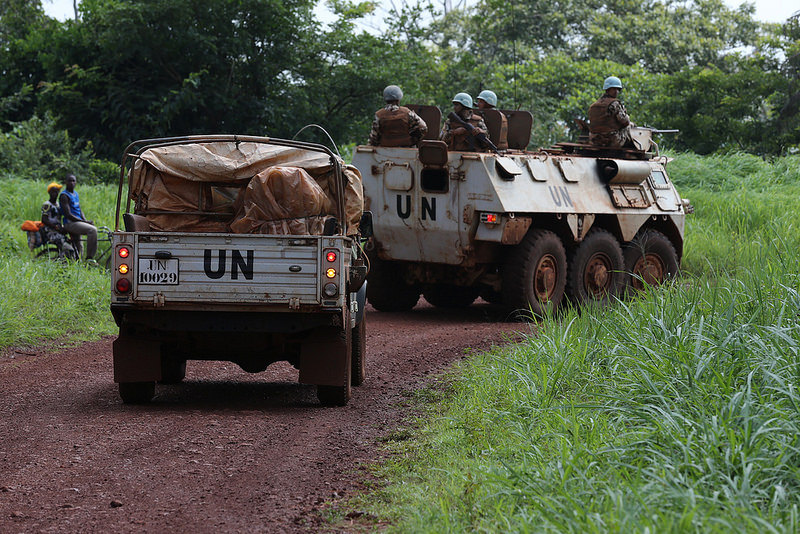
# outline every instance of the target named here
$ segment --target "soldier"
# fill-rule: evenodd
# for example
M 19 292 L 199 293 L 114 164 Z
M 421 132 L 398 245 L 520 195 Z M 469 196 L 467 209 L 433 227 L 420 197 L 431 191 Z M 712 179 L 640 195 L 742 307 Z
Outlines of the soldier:
M 478 110 L 492 109 L 496 109 L 497 103 L 497 96 L 493 91 L 485 90 L 480 93 L 476 99 Z M 500 132 L 495 143 L 499 150 L 508 150 L 508 145 L 507 137 L 508 129 L 508 120 L 504 113 L 503 113 L 498 110 L 501 120 Z
M 624 106 L 617 98 L 623 87 L 619 78 L 612 76 L 605 79 L 603 88 L 605 92 L 596 102 L 591 105 L 588 111 L 590 134 L 590 142 L 595 145 L 614 148 L 633 147 L 629 128 L 634 125 L 630 120 Z
M 471 131 L 459 123 L 448 118 L 445 123 L 440 136 L 441 140 L 446 142 L 449 150 L 460 151 L 484 151 L 483 147 L 478 146 L 481 144 L 475 136 L 479 134 L 487 132 L 487 128 L 483 120 L 477 114 L 473 114 L 472 110 L 473 106 L 472 98 L 469 94 L 461 92 L 455 95 L 452 101 L 454 107 L 454 111 L 464 122 L 469 124 L 473 127 Z
M 417 147 L 427 132 L 427 126 L 423 119 L 410 109 L 399 105 L 403 95 L 402 91 L 397 85 L 389 85 L 384 89 L 383 94 L 386 106 L 376 112 L 369 137 L 369 144 L 374 146 L 397 147 Z

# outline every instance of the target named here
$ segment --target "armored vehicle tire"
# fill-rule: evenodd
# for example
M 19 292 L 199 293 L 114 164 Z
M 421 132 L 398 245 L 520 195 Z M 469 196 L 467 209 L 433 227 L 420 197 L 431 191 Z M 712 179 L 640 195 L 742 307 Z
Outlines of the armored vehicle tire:
M 349 402 L 351 395 L 352 352 L 352 329 L 348 327 L 340 328 L 337 338 L 332 342 L 345 345 L 344 350 L 348 357 L 349 361 L 345 368 L 344 376 L 342 378 L 343 385 L 317 385 L 317 395 L 321 404 L 325 406 L 344 406 Z
M 603 303 L 619 295 L 625 280 L 623 255 L 621 247 L 616 238 L 608 231 L 601 229 L 596 229 L 591 231 L 572 253 L 569 264 L 567 289 L 571 297 L 579 304 L 587 302 L 598 302 Z
M 119 393 L 122 400 L 125 404 L 145 404 L 151 401 L 155 393 L 155 381 L 148 381 L 146 382 L 119 382 Z
M 162 357 L 161 362 L 161 368 L 162 378 L 160 382 L 163 384 L 176 384 L 181 382 L 184 380 L 186 373 L 186 365 L 187 363 L 185 359 L 169 357 Z
M 472 304 L 478 296 L 479 288 L 454 286 L 446 284 L 438 284 L 426 287 L 423 293 L 424 298 L 431 304 L 436 307 L 447 308 L 465 308 Z
M 410 286 L 404 282 L 401 268 L 396 264 L 373 259 L 367 289 L 367 300 L 376 310 L 384 312 L 409 311 L 416 305 L 419 299 L 420 291 L 416 286 Z
M 626 246 L 623 252 L 626 273 L 628 273 L 628 283 L 630 287 L 638 291 L 644 289 L 645 285 L 658 285 L 676 275 L 679 269 L 677 252 L 667 237 L 659 231 L 647 229 L 637 235 L 631 243 Z
M 528 308 L 536 315 L 542 315 L 555 311 L 563 299 L 567 276 L 567 268 L 566 251 L 560 238 L 551 231 L 534 229 L 529 231 L 508 257 L 503 268 L 502 298 L 504 303 L 524 313 Z
M 366 313 L 364 313 L 361 320 L 352 330 L 351 375 L 351 382 L 352 386 L 360 386 L 364 382 L 366 375 L 365 371 L 366 339 Z

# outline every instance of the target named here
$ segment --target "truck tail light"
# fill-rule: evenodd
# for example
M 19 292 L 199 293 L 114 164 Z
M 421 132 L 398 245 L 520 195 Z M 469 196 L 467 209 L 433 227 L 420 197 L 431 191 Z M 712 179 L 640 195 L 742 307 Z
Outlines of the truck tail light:
M 121 264 L 120 264 L 118 268 L 118 272 L 123 275 L 127 274 L 129 271 L 129 267 L 127 264 L 123 263 Z
M 326 254 L 326 260 L 330 263 L 332 263 L 336 261 L 337 257 L 337 255 L 335 251 L 327 251 Z
M 480 218 L 481 222 L 489 224 L 497 224 L 499 221 L 498 214 L 492 213 L 482 213 Z
M 325 296 L 330 297 L 335 297 L 338 293 L 338 288 L 336 284 L 333 283 L 329 283 L 325 285 L 323 289 Z
M 131 282 L 126 278 L 119 278 L 116 283 L 116 289 L 118 293 L 126 294 L 126 293 L 130 292 L 131 288 Z
M 327 278 L 332 279 L 336 277 L 336 270 L 333 268 L 328 268 L 325 273 Z
M 118 248 L 118 255 L 119 257 L 124 259 L 129 257 L 130 254 L 130 250 L 127 246 L 123 246 Z

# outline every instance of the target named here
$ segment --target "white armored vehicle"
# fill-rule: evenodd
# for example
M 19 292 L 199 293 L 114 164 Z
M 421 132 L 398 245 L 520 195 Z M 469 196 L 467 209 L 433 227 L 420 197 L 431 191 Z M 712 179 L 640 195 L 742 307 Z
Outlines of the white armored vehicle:
M 577 303 L 608 300 L 627 287 L 660 282 L 677 273 L 683 249 L 684 219 L 691 206 L 679 196 L 665 169 L 667 158 L 659 156 L 650 129 L 634 129 L 635 149 L 611 149 L 576 143 L 564 143 L 536 152 L 527 151 L 532 119 L 527 111 L 507 111 L 509 149 L 501 153 L 448 151 L 444 143 L 435 139 L 442 113 L 433 106 L 410 106 L 430 125 L 428 138 L 417 148 L 357 146 L 352 163 L 362 172 L 366 207 L 374 214 L 368 301 L 379 311 L 411 310 L 422 294 L 433 306 L 466 307 L 478 297 L 539 315 L 560 305 L 566 293 Z M 489 110 L 483 115 L 492 139 L 499 133 L 498 110 Z

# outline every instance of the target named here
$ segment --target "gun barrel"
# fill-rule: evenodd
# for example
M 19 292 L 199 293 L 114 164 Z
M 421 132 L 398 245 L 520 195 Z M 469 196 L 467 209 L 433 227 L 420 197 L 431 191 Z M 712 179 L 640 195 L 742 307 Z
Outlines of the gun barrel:
M 650 130 L 654 133 L 679 133 L 679 129 L 652 129 Z

